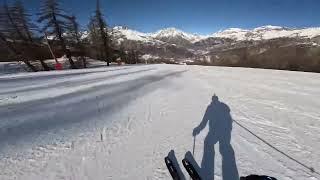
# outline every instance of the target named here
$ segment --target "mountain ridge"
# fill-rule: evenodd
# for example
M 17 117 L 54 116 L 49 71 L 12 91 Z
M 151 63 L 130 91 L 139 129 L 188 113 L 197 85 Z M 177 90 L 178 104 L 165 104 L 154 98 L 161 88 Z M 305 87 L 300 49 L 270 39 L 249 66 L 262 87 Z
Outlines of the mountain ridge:
M 255 41 L 260 40 L 288 37 L 313 38 L 320 35 L 320 27 L 296 28 L 291 28 L 279 26 L 266 25 L 251 29 L 234 28 L 230 28 L 206 35 L 202 35 L 191 33 L 186 32 L 176 28 L 172 27 L 161 29 L 155 32 L 147 33 L 140 32 L 135 30 L 119 26 L 112 28 L 113 31 L 121 35 L 129 40 L 151 42 L 149 41 L 157 40 L 177 38 L 181 38 L 186 40 L 191 43 L 195 43 L 209 38 L 226 38 L 238 41 L 253 40 Z

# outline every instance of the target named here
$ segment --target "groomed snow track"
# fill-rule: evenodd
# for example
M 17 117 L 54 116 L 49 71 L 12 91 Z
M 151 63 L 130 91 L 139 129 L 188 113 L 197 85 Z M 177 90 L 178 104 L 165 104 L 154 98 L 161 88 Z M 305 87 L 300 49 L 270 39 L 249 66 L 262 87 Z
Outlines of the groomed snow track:
M 285 180 L 319 180 L 320 163 L 320 112 L 320 74 L 244 68 L 162 65 L 145 65 L 141 66 L 105 67 L 88 69 L 53 72 L 27 73 L 0 76 L 0 179 L 144 179 L 171 179 L 163 159 L 171 149 L 174 149 L 178 160 L 182 160 L 187 151 L 192 151 L 194 141 L 192 135 L 193 129 L 200 124 L 214 94 L 229 108 L 231 117 L 243 126 L 233 123 L 230 144 L 234 153 L 225 154 L 217 141 L 212 147 L 214 176 L 215 180 L 226 179 L 222 164 L 222 155 L 226 159 L 235 159 L 235 168 L 239 175 L 258 174 L 265 174 Z M 201 165 L 203 149 L 206 145 L 203 140 L 208 136 L 209 129 L 207 125 L 196 138 L 194 159 Z M 296 161 L 313 168 L 313 172 Z M 269 146 L 266 142 L 277 148 L 280 152 Z M 283 153 L 294 159 L 287 158 Z

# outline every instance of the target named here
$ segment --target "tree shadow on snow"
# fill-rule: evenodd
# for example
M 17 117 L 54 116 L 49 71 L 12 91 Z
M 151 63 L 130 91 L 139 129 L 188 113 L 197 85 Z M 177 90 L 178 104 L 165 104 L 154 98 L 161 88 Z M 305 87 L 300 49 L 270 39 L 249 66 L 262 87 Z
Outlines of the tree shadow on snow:
M 239 180 L 239 176 L 238 171 L 236 164 L 234 152 L 232 145 L 230 143 L 231 138 L 232 124 L 233 120 L 230 113 L 230 108 L 224 103 L 220 101 L 218 97 L 215 94 L 212 98 L 212 102 L 208 106 L 201 122 L 193 131 L 193 135 L 196 136 L 199 132 L 205 128 L 207 123 L 209 124 L 209 131 L 204 141 L 204 148 L 202 160 L 201 165 L 201 172 L 203 179 L 214 179 L 214 169 L 215 153 L 215 149 L 214 145 L 219 141 L 219 150 L 222 157 L 222 176 L 223 180 Z

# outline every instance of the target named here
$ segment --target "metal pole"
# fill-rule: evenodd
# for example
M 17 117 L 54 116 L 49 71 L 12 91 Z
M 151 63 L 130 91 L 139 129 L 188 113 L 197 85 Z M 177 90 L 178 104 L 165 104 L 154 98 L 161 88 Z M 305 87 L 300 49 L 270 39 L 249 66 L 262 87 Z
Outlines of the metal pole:
M 193 147 L 193 153 L 192 154 L 194 158 L 195 149 L 195 146 L 196 136 L 194 136 Z
M 55 59 L 56 63 L 59 63 L 54 54 L 52 50 L 47 37 L 47 33 L 45 32 L 44 31 L 46 41 L 47 43 L 47 45 L 53 58 Z

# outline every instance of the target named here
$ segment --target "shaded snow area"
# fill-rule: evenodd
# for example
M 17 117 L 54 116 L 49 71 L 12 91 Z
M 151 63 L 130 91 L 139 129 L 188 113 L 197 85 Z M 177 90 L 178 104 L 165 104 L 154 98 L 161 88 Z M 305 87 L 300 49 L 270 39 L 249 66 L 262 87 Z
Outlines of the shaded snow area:
M 10 62 L 0 62 L 0 75 L 5 75 L 21 73 L 26 73 L 29 71 L 31 71 L 32 70 L 28 68 L 24 62 L 20 61 L 14 61 Z M 87 66 L 88 68 L 103 67 L 107 66 L 107 62 L 93 59 L 87 58 Z M 65 69 L 70 69 L 70 65 L 67 59 L 64 56 L 60 58 L 57 58 L 58 62 L 62 64 L 64 70 Z M 54 67 L 56 63 L 54 59 L 46 59 L 48 60 L 44 60 L 46 64 L 53 68 L 55 68 Z M 31 63 L 35 66 L 36 66 L 39 71 L 43 70 L 41 66 L 39 61 L 32 61 Z M 117 63 L 112 63 L 114 62 L 110 63 L 110 66 L 118 66 Z M 74 60 L 77 58 L 73 57 Z
M 19 62 L 0 62 L 0 75 L 7 74 L 9 74 L 21 72 L 26 72 L 27 68 L 24 64 L 25 63 Z
M 0 75 L 0 179 L 36 180 L 71 179 L 77 180 L 136 179 L 171 179 L 164 162 L 164 158 L 172 148 L 179 163 L 188 151 L 193 152 L 196 161 L 201 168 L 199 171 L 205 179 L 226 180 L 238 179 L 239 175 L 264 174 L 276 177 L 281 180 L 313 180 L 320 179 L 320 132 L 320 74 L 243 68 L 166 65 L 147 65 L 143 66 L 104 67 L 81 70 L 74 70 L 54 72 L 24 73 L 17 75 Z M 180 167 L 188 180 L 187 174 L 180 162 Z M 193 133 L 197 135 L 194 140 Z

